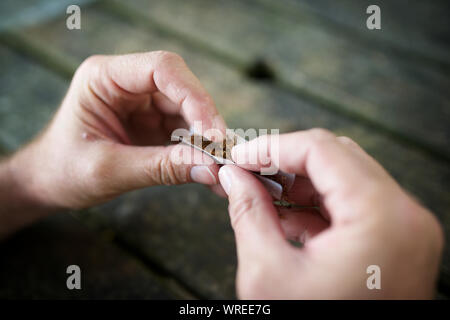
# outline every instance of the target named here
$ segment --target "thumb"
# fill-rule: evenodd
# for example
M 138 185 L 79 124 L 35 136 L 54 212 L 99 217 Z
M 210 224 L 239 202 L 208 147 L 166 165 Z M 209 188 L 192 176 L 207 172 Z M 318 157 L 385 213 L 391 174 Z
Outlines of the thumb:
M 219 172 L 219 178 L 222 185 L 229 198 L 229 212 L 232 226 L 234 230 L 238 252 L 239 263 L 258 258 L 254 255 L 267 255 L 267 251 L 274 247 L 276 253 L 281 246 L 287 245 L 284 234 L 281 227 L 277 211 L 273 205 L 271 196 L 263 186 L 259 180 L 249 172 L 232 165 L 228 165 L 221 168 Z
M 218 181 L 217 175 L 218 167 L 211 158 L 196 150 L 187 146 L 180 145 L 149 147 L 141 147 L 113 144 L 108 144 L 98 152 L 100 158 L 89 162 L 94 163 L 93 175 L 96 180 L 100 180 L 100 186 L 104 186 L 104 189 L 119 193 L 135 189 L 156 185 L 173 185 L 194 182 L 206 184 L 216 184 Z

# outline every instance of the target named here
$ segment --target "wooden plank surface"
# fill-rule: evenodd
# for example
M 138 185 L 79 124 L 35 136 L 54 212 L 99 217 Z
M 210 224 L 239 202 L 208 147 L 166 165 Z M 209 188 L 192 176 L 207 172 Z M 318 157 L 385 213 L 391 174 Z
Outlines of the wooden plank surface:
M 16 234 L 0 243 L 0 298 L 75 298 L 86 299 L 113 298 L 117 299 L 128 298 L 139 298 L 164 299 L 186 297 L 190 296 L 164 276 L 153 272 L 131 255 L 111 244 L 111 234 L 106 233 L 100 234 L 94 233 L 66 212 L 49 218 Z M 0 45 L 0 132 L 0 149 L 11 152 L 30 139 L 45 126 L 59 103 L 68 85 L 66 80 Z M 66 288 L 66 267 L 72 264 L 78 264 L 82 270 L 82 291 L 71 291 Z M 103 242 L 103 235 L 107 236 Z
M 336 34 L 335 27 L 323 23 L 315 13 L 307 9 L 297 10 L 299 17 L 286 17 L 266 6 L 258 6 L 254 1 L 248 2 L 235 0 L 219 1 L 195 0 L 186 2 L 134 0 L 126 3 L 115 1 L 105 1 L 105 7 L 136 24 L 142 23 L 140 18 L 143 14 L 162 29 L 178 36 L 178 40 L 195 47 L 210 46 L 214 54 L 220 51 L 219 60 L 226 54 L 232 60 L 245 64 L 260 59 L 266 61 L 273 69 L 280 85 L 310 98 L 329 110 L 338 111 L 355 120 L 363 122 L 379 130 L 390 133 L 399 140 L 412 144 L 446 160 L 450 160 L 450 130 L 449 124 L 450 78 L 448 74 L 421 64 L 409 62 L 406 58 L 393 55 L 386 47 L 369 46 L 343 34 Z M 409 12 L 407 7 L 396 17 L 401 21 Z M 283 7 L 284 1 L 276 1 L 277 6 Z M 127 11 L 127 7 L 133 7 L 134 11 Z
M 299 130 L 318 126 L 328 128 L 334 132 L 352 137 L 381 162 L 404 186 L 415 194 L 437 213 L 448 233 L 450 226 L 450 218 L 447 211 L 450 206 L 449 187 L 450 170 L 446 164 L 432 159 L 424 153 L 396 142 L 378 132 L 321 108 L 298 96 L 279 89 L 276 85 L 256 83 L 248 80 L 240 71 L 223 64 L 211 57 L 161 33 L 119 21 L 117 17 L 103 12 L 104 7 L 95 7 L 83 11 L 86 23 L 82 33 L 72 33 L 60 27 L 63 19 L 58 19 L 37 27 L 26 29 L 26 35 L 43 43 L 56 47 L 79 61 L 93 53 L 117 53 L 163 49 L 180 53 L 212 94 L 230 127 L 279 128 L 283 131 Z M 235 254 L 232 234 L 227 217 L 225 201 L 214 196 L 201 186 L 190 186 L 152 188 L 131 193 L 103 206 L 98 207 L 82 217 L 89 225 L 104 230 L 113 230 L 119 240 L 140 254 L 174 275 L 194 292 L 200 296 L 212 298 L 234 297 Z M 447 249 L 443 265 L 443 283 L 449 284 L 450 255 Z
M 46 125 L 50 119 L 52 114 L 56 109 L 60 103 L 65 92 L 67 85 L 63 78 L 54 74 L 35 63 L 30 63 L 26 59 L 15 54 L 1 45 L 0 50 L 0 67 L 2 71 L 0 77 L 0 144 L 5 150 L 10 151 L 25 143 Z
M 343 29 L 347 32 L 358 32 L 363 33 L 368 42 L 373 41 L 375 45 L 388 45 L 392 48 L 399 48 L 416 58 L 415 53 L 427 62 L 433 62 L 437 65 L 450 65 L 450 58 L 448 54 L 450 47 L 448 29 L 448 15 L 450 8 L 450 3 L 445 0 L 424 1 L 418 0 L 382 0 L 374 2 L 369 0 L 343 0 L 339 1 L 327 0 L 285 0 L 276 2 L 281 6 L 277 7 L 283 11 L 288 10 L 294 15 L 308 7 L 312 9 L 318 15 L 322 16 L 326 19 L 336 23 L 335 28 L 337 32 Z M 370 4 L 376 4 L 380 7 L 382 16 L 382 32 L 367 32 L 365 21 L 368 15 L 363 15 Z M 260 3 L 266 3 L 271 2 L 266 0 L 255 0 Z
M 35 0 L 31 1 L 27 0 L 4 0 L 0 2 L 0 30 L 7 29 L 13 27 L 33 25 L 52 16 L 58 16 L 66 12 L 67 7 L 70 5 L 75 5 L 82 6 L 94 0 Z
M 154 299 L 171 299 L 179 297 L 162 286 L 158 277 L 149 272 L 142 264 L 106 241 L 101 240 L 98 235 L 87 229 L 84 225 L 66 213 L 63 213 L 43 220 L 32 226 L 24 229 L 5 241 L 0 243 L 0 298 L 5 299 Z M 81 290 L 69 290 L 66 285 L 67 275 L 66 270 L 69 265 L 78 265 L 81 270 Z

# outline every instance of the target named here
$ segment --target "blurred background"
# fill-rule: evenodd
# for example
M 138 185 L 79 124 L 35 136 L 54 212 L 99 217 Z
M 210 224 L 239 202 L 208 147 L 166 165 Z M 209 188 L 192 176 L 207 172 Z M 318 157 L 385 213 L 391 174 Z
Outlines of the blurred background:
M 381 9 L 381 30 L 368 31 L 366 9 L 374 1 L 358 0 L 232 0 L 148 1 L 2 0 L 0 6 L 0 153 L 5 155 L 15 151 L 43 128 L 59 105 L 67 89 L 74 71 L 85 58 L 93 54 L 116 54 L 142 51 L 169 50 L 180 54 L 211 94 L 230 128 L 279 128 L 281 132 L 323 127 L 355 140 L 381 163 L 398 181 L 436 214 L 449 235 L 450 227 L 450 88 L 449 1 L 444 1 L 376 0 Z M 155 187 L 130 193 L 104 205 L 80 212 L 62 213 L 44 220 L 22 231 L 0 244 L 0 298 L 233 298 L 236 261 L 233 235 L 228 218 L 226 201 L 217 197 L 201 186 L 188 185 L 177 187 Z M 437 297 L 446 298 L 450 293 L 450 250 L 447 246 L 443 259 Z M 66 290 L 66 267 L 72 264 L 80 265 L 82 272 L 82 290 Z M 68 30 L 66 9 L 71 3 L 81 6 L 81 30 Z

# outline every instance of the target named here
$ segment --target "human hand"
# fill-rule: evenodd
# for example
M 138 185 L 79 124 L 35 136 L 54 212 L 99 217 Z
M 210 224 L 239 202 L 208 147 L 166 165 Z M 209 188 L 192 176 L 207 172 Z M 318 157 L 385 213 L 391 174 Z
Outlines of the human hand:
M 36 203 L 55 208 L 82 208 L 103 202 L 129 190 L 160 184 L 179 184 L 193 181 L 210 185 L 216 183 L 218 167 L 210 158 L 201 156 L 193 157 L 198 163 L 183 163 L 180 158 L 183 152 L 199 152 L 182 145 L 164 146 L 174 129 L 193 125 L 195 121 L 201 121 L 204 130 L 216 129 L 221 133 L 225 132 L 225 123 L 217 111 L 211 98 L 180 57 L 172 53 L 160 51 L 119 56 L 94 56 L 89 58 L 78 68 L 64 101 L 47 129 L 34 141 L 11 159 L 10 169 L 18 186 Z
M 336 136 L 324 130 L 315 129 L 308 131 L 291 133 L 279 136 L 279 157 L 270 154 L 270 139 L 264 136 L 233 148 L 232 154 L 234 159 L 260 159 L 266 154 L 281 170 L 299 175 L 288 195 L 289 201 L 302 206 L 320 206 L 320 213 L 313 210 L 276 209 L 268 193 L 254 176 L 236 166 L 225 166 L 219 170 L 220 181 L 229 197 L 229 212 L 236 239 L 238 258 L 237 286 L 238 296 L 245 299 L 306 299 L 429 298 L 433 297 L 443 243 L 442 229 L 433 215 L 420 205 L 397 184 L 380 165 L 349 138 Z M 368 290 L 366 269 L 372 265 L 380 266 L 381 290 Z M 248 169 L 257 170 L 262 166 L 258 163 L 240 165 Z M 292 246 L 286 239 L 301 241 L 304 245 L 300 248 Z

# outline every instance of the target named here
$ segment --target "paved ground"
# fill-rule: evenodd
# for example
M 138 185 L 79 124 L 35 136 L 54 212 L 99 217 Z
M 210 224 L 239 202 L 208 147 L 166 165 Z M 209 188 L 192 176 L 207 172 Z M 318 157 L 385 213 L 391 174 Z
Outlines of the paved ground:
M 2 1 L 0 12 L 0 148 L 3 153 L 12 152 L 36 134 L 47 122 L 65 94 L 73 71 L 84 58 L 95 53 L 121 53 L 164 49 L 180 53 L 211 93 L 231 128 L 279 128 L 284 132 L 323 126 L 341 135 L 350 136 L 383 164 L 396 179 L 435 212 L 450 235 L 450 67 L 448 17 L 449 1 L 377 1 L 382 9 L 382 31 L 368 31 L 365 26 L 365 10 L 371 1 L 293 0 L 210 1 L 206 0 L 174 1 L 82 1 L 82 31 L 68 31 L 65 26 L 65 7 L 78 1 L 36 0 Z M 171 188 L 157 187 L 131 193 L 104 205 L 81 212 L 64 213 L 47 219 L 19 233 L 0 245 L 0 297 L 71 298 L 233 298 L 236 261 L 233 237 L 226 211 L 227 202 L 209 193 L 205 187 L 191 185 Z M 79 292 L 68 291 L 65 286 L 65 267 L 70 264 L 79 264 L 83 271 L 83 290 Z M 439 297 L 450 295 L 450 249 L 447 245 L 442 265 Z

